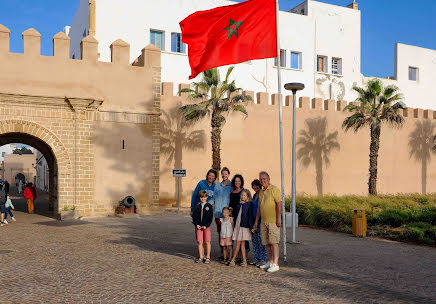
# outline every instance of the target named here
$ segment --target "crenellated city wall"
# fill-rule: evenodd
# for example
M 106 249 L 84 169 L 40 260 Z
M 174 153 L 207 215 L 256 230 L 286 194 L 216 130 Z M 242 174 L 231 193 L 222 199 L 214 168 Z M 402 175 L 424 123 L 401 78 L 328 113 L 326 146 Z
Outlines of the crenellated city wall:
M 96 216 L 113 215 L 120 200 L 129 195 L 135 196 L 139 212 L 145 213 L 159 205 L 159 130 L 161 69 L 160 50 L 153 46 L 143 48 L 140 63 L 130 65 L 130 45 L 119 39 L 110 45 L 111 62 L 99 62 L 98 41 L 92 36 L 86 36 L 81 42 L 81 59 L 69 59 L 70 38 L 62 32 L 53 36 L 53 56 L 41 56 L 41 34 L 33 28 L 23 32 L 23 53 L 10 53 L 10 30 L 0 24 L 0 145 L 12 143 L 30 144 L 43 153 L 49 163 L 50 177 L 50 202 L 56 213 L 74 206 L 81 216 Z
M 318 98 L 298 97 L 296 113 L 297 137 L 297 194 L 302 195 L 333 194 L 343 195 L 348 194 L 366 195 L 368 191 L 368 179 L 370 134 L 369 129 L 345 132 L 340 126 L 349 113 L 343 111 L 348 101 L 323 100 Z M 384 123 L 382 127 L 378 166 L 378 193 L 409 193 L 436 192 L 436 155 L 430 151 L 430 142 L 436 134 L 436 111 L 422 109 L 406 108 L 403 113 L 405 120 L 403 127 L 399 129 L 392 128 Z M 190 85 L 184 84 L 163 83 L 161 102 L 161 162 L 160 197 L 162 206 L 174 204 L 176 196 L 176 184 L 170 170 L 180 167 L 187 170 L 187 177 L 182 179 L 183 204 L 188 206 L 192 191 L 200 179 L 204 179 L 206 172 L 211 166 L 210 119 L 206 119 L 192 126 L 187 125 L 177 110 L 181 105 L 192 102 L 186 98 L 186 93 L 173 94 Z M 278 94 L 258 93 L 244 90 L 243 94 L 252 96 L 253 100 L 247 107 L 248 117 L 235 113 L 226 116 L 227 122 L 223 129 L 221 148 L 222 166 L 227 166 L 233 175 L 240 172 L 245 177 L 245 186 L 251 189 L 250 182 L 257 177 L 260 170 L 269 171 L 273 183 L 280 186 L 280 168 L 278 110 Z M 291 186 L 292 96 L 288 95 L 284 97 L 283 115 L 286 195 L 290 194 Z M 299 95 L 305 96 L 305 91 L 301 91 Z

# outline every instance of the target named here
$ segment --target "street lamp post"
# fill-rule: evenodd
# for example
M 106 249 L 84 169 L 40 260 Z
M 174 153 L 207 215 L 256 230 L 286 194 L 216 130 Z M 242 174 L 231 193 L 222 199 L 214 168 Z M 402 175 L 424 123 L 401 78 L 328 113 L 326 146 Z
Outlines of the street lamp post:
M 286 90 L 292 91 L 293 95 L 293 118 L 292 141 L 292 216 L 292 243 L 296 243 L 296 95 L 297 91 L 305 89 L 305 85 L 301 83 L 288 83 L 284 86 Z

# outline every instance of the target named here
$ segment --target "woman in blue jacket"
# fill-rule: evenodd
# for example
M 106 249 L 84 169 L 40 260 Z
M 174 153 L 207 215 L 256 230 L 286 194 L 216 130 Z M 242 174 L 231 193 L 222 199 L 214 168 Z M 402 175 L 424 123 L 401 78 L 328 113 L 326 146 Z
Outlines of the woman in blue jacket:
M 191 201 L 191 216 L 192 218 L 194 208 L 199 202 L 200 204 L 200 199 L 198 195 L 200 190 L 204 190 L 206 191 L 208 195 L 207 202 L 211 203 L 213 206 L 214 202 L 214 195 L 215 181 L 217 177 L 217 172 L 213 169 L 211 169 L 207 172 L 206 179 L 199 182 L 196 187 L 193 193 Z

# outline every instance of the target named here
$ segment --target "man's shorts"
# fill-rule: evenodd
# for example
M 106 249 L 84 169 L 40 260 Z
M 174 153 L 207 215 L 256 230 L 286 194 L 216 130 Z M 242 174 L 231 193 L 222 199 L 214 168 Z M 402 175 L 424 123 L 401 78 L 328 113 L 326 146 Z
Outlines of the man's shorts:
M 6 214 L 7 211 L 5 205 L 0 205 L 0 213 L 2 213 Z
M 262 244 L 265 245 L 272 244 L 276 244 L 280 243 L 280 233 L 281 228 L 277 227 L 276 223 L 261 223 L 261 234 Z

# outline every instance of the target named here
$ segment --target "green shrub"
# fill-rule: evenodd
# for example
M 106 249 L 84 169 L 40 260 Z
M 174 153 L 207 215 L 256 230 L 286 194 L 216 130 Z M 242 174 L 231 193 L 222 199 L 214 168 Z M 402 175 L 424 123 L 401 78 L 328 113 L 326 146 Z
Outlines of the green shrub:
M 409 209 L 400 210 L 396 209 L 392 209 L 390 210 L 384 210 L 378 215 L 379 223 L 381 224 L 388 225 L 394 227 L 399 227 L 405 224 L 409 223 L 412 217 L 412 211 Z
M 429 207 L 427 208 L 426 208 L 419 210 L 416 211 L 415 220 L 420 222 L 424 222 L 428 223 L 432 225 L 436 225 L 436 207 Z
M 430 239 L 435 242 L 436 242 L 436 226 L 432 226 L 434 227 L 431 227 L 427 229 L 426 230 L 424 234 L 425 236 L 426 237 Z
M 408 239 L 416 241 L 418 241 L 424 238 L 424 231 L 421 229 L 417 227 L 407 227 L 406 230 L 406 232 Z

